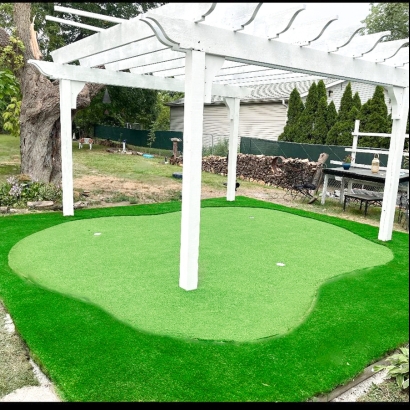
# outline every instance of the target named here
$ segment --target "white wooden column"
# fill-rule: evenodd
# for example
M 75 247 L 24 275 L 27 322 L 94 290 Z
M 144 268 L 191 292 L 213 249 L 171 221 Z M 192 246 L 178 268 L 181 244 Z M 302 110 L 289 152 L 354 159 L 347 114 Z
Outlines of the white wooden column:
M 184 116 L 183 151 L 182 209 L 181 228 L 180 271 L 179 286 L 186 290 L 196 289 L 198 284 L 198 267 L 200 223 L 201 178 L 202 168 L 202 149 L 203 119 L 205 84 L 205 53 L 193 50 L 186 53 Z
M 60 114 L 61 136 L 61 150 L 62 172 L 63 210 L 63 216 L 70 216 L 74 215 L 73 190 L 73 171 L 72 148 L 72 124 L 71 109 L 76 107 L 76 99 L 78 94 L 86 83 L 67 80 L 60 80 L 59 84 L 60 92 Z
M 378 239 L 382 241 L 386 241 L 391 240 L 392 236 L 394 217 L 395 213 L 400 171 L 401 167 L 404 144 L 407 118 L 409 107 L 409 88 L 388 87 L 389 96 L 392 102 L 392 117 L 393 121 L 387 167 L 380 223 Z
M 227 97 L 223 99 L 225 104 L 228 108 L 229 112 L 228 117 L 230 121 L 229 151 L 228 158 L 228 170 L 227 193 L 227 201 L 235 201 L 236 178 L 237 158 L 238 135 L 239 131 L 239 121 L 240 99 L 236 98 L 231 98 Z

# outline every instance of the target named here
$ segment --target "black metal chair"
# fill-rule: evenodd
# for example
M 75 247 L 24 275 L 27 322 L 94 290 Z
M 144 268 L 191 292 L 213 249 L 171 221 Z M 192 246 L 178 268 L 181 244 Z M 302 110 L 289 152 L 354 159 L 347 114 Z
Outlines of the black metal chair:
M 323 169 L 326 165 L 323 163 L 319 163 L 313 176 L 311 175 L 307 175 L 303 170 L 298 174 L 296 174 L 293 182 L 288 188 L 288 190 L 293 199 L 295 199 L 299 196 L 301 196 L 308 199 L 308 203 L 311 204 L 319 199 L 315 196 L 322 181 L 323 177 Z
M 402 192 L 399 198 L 399 208 L 398 212 L 397 221 L 402 227 L 409 231 L 409 199 L 406 192 Z

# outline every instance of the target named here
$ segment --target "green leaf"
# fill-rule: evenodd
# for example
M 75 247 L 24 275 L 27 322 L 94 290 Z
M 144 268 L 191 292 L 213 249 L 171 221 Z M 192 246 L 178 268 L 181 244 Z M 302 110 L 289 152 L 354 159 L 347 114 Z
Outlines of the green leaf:
M 396 378 L 396 380 L 398 387 L 402 388 L 402 387 L 404 380 L 404 376 L 400 375 L 399 374 Z
M 373 367 L 373 371 L 375 372 L 378 372 L 386 368 L 388 366 L 382 365 L 377 365 Z

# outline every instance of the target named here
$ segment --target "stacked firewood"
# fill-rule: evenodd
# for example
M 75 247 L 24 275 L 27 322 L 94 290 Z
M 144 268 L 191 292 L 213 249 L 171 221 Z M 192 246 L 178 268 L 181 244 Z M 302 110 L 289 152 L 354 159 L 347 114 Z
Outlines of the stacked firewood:
M 178 165 L 182 166 L 183 161 L 183 157 L 182 156 L 178 156 L 176 157 L 172 155 L 169 159 L 169 163 L 172 165 Z
M 259 183 L 263 185 L 275 186 L 285 188 L 291 188 L 295 183 L 311 181 L 318 167 L 319 162 L 310 161 L 307 159 L 300 159 L 286 158 L 279 156 L 270 156 L 246 154 L 237 154 L 237 178 L 243 180 Z M 202 164 L 202 171 L 214 173 L 226 176 L 227 172 L 228 161 L 226 157 L 213 156 L 203 157 Z

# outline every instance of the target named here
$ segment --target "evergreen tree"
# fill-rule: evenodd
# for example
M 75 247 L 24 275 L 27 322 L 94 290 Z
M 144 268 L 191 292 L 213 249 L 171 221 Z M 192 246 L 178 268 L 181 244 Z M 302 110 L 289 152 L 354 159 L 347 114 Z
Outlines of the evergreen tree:
M 333 125 L 336 123 L 338 114 L 334 103 L 335 102 L 331 101 L 328 106 L 327 111 L 326 119 L 328 131 L 329 130 L 333 127 Z
M 295 142 L 304 143 L 312 143 L 315 118 L 318 106 L 317 91 L 317 86 L 315 82 L 313 82 L 309 89 L 305 105 L 305 108 L 298 121 L 297 126 L 297 132 Z
M 342 97 L 339 110 L 338 117 L 337 121 L 344 121 L 348 119 L 350 111 L 351 111 L 353 105 L 353 101 L 351 85 L 350 81 L 347 85 Z
M 284 131 L 279 135 L 278 140 L 281 141 L 294 141 L 296 130 L 297 123 L 304 109 L 304 105 L 302 100 L 300 94 L 296 88 L 294 88 L 290 95 L 288 106 L 287 118 L 287 122 L 284 128 Z
M 324 96 L 327 105 L 327 92 L 325 84 L 323 80 L 319 80 L 319 81 L 317 84 L 318 103 Z
M 356 106 L 352 105 L 352 107 L 345 120 L 337 121 L 334 125 L 329 131 L 327 135 L 326 142 L 327 145 L 335 145 L 352 146 L 353 138 L 352 132 L 354 131 L 355 120 L 359 118 L 360 112 Z
M 362 104 L 361 105 L 361 100 L 358 92 L 356 92 L 353 97 L 353 102 L 352 100 L 353 106 L 355 106 L 359 111 L 360 112 Z
M 319 101 L 314 124 L 313 136 L 312 143 L 317 144 L 324 144 L 326 141 L 326 137 L 328 132 L 327 119 L 327 110 L 328 110 L 326 98 L 322 96 Z
M 360 127 L 360 132 L 383 133 L 391 133 L 391 120 L 389 119 L 388 110 L 385 100 L 384 88 L 381 86 L 376 86 L 373 96 L 367 103 L 363 105 L 360 115 L 361 122 Z M 382 148 L 389 148 L 389 138 L 373 137 L 361 137 L 359 140 L 359 146 Z

